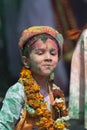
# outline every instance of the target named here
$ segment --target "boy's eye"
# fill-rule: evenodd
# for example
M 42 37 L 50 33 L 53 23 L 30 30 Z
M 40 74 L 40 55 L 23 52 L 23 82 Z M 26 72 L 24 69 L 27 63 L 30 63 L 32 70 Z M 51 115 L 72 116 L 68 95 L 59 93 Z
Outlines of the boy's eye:
M 38 50 L 37 49 L 36 54 L 40 55 L 44 53 L 44 50 Z
M 52 56 L 53 54 L 54 56 L 58 54 L 59 53 L 55 50 L 53 50 L 50 52 Z
M 42 51 L 39 51 L 36 53 L 40 55 L 44 53 Z

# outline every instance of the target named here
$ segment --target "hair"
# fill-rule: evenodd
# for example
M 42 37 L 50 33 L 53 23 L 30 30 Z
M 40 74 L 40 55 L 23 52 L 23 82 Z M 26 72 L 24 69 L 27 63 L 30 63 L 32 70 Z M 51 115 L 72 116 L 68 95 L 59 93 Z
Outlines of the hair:
M 28 57 L 30 52 L 31 52 L 32 48 L 32 45 L 39 39 L 40 39 L 45 43 L 48 38 L 49 38 L 53 40 L 57 43 L 58 47 L 58 53 L 60 57 L 61 53 L 61 50 L 59 46 L 59 44 L 55 38 L 48 34 L 44 33 L 43 34 L 39 34 L 32 37 L 27 40 L 22 49 L 22 56 L 24 56 Z

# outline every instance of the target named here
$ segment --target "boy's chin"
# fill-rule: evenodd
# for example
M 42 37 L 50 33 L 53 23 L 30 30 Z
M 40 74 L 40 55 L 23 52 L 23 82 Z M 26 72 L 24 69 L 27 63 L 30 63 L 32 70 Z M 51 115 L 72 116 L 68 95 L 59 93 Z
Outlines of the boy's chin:
M 54 71 L 52 70 L 47 70 L 42 72 L 44 76 L 48 76 Z
M 47 73 L 43 72 L 45 73 L 41 74 L 43 77 L 50 77 L 48 76 L 52 73 L 51 72 Z

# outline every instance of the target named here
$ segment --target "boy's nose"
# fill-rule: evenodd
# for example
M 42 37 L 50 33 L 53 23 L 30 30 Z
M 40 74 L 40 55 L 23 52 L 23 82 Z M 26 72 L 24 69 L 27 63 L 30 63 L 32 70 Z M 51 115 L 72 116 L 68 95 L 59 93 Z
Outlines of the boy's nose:
M 53 60 L 51 58 L 51 55 L 48 53 L 46 53 L 45 58 L 45 60 L 49 61 Z
M 51 56 L 49 52 L 46 53 L 46 58 L 49 58 L 47 59 L 51 58 Z

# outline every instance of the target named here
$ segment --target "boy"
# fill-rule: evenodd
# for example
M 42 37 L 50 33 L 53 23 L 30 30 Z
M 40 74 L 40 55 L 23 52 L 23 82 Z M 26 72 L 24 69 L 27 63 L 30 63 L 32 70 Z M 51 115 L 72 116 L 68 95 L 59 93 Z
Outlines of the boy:
M 56 66 L 62 54 L 62 47 L 63 39 L 61 34 L 52 28 L 47 26 L 36 26 L 27 29 L 23 31 L 22 35 L 19 41 L 19 46 L 23 64 L 22 72 L 21 70 L 19 81 L 16 84 L 9 88 L 8 92 L 7 93 L 3 102 L 3 105 L 0 114 L 0 129 L 7 130 L 14 130 L 12 129 L 19 130 L 32 130 L 30 129 L 36 130 L 40 129 L 41 130 L 66 130 L 68 126 L 67 125 L 66 121 L 68 118 L 68 109 L 66 109 L 66 106 L 63 91 L 53 83 L 53 73 Z

